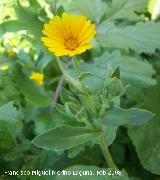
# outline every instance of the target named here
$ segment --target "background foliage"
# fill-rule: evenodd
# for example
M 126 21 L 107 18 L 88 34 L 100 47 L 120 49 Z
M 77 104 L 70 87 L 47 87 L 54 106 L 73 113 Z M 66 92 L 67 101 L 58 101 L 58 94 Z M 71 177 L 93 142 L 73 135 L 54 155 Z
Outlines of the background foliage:
M 121 98 L 121 107 L 128 109 L 134 107 L 145 109 L 152 112 L 156 115 L 152 120 L 141 125 L 132 126 L 131 124 L 122 123 L 120 127 L 106 125 L 107 138 L 109 147 L 114 159 L 119 167 L 125 169 L 131 179 L 158 180 L 160 173 L 160 102 L 160 39 L 159 0 L 141 0 L 137 1 L 133 0 L 79 0 L 75 1 L 67 0 L 57 0 L 53 1 L 49 0 L 6 0 L 0 0 L 0 67 L 7 64 L 9 67 L 6 71 L 0 70 L 0 170 L 2 179 L 25 179 L 29 178 L 25 176 L 13 177 L 7 177 L 3 176 L 4 172 L 10 170 L 33 170 L 37 169 L 42 170 L 47 169 L 60 170 L 68 168 L 71 169 L 85 169 L 89 168 L 94 169 L 107 167 L 101 151 L 98 145 L 86 141 L 98 136 L 98 132 L 93 134 L 84 129 L 77 128 L 70 145 L 71 149 L 66 150 L 58 144 L 59 151 L 42 150 L 34 146 L 31 142 L 34 138 L 50 129 L 65 125 L 68 131 L 72 131 L 68 126 L 76 123 L 73 117 L 66 114 L 63 110 L 61 104 L 54 108 L 54 98 L 57 85 L 61 77 L 61 74 L 53 54 L 49 53 L 47 49 L 43 46 L 40 40 L 42 33 L 43 24 L 49 20 L 55 14 L 61 15 L 63 11 L 74 12 L 88 16 L 96 25 L 97 35 L 93 42 L 95 47 L 80 56 L 80 67 L 83 72 L 89 72 L 96 76 L 87 75 L 84 80 L 91 92 L 95 93 L 104 83 L 107 66 L 110 65 L 114 70 L 118 66 L 120 67 L 121 77 L 125 84 L 130 86 L 126 89 L 125 93 Z M 44 83 L 42 87 L 28 78 L 34 70 L 44 74 Z M 65 84 L 57 103 L 66 103 L 66 94 L 70 94 L 68 86 L 69 85 Z M 70 64 L 69 69 L 71 75 L 75 77 L 75 73 Z M 50 177 L 44 177 L 40 178 L 31 176 L 30 179 L 50 179 Z M 54 133 L 58 136 L 63 129 L 57 129 Z M 71 146 L 80 141 L 84 143 L 74 147 Z M 86 134 L 85 138 L 81 137 L 82 130 Z M 114 112 L 110 112 L 110 116 L 113 121 Z M 53 140 L 54 145 L 58 143 L 58 139 Z M 60 177 L 51 177 L 51 179 L 60 179 Z M 127 117 L 121 111 L 123 117 Z M 100 122 L 104 123 L 103 118 Z M 118 122 L 115 116 L 115 122 Z

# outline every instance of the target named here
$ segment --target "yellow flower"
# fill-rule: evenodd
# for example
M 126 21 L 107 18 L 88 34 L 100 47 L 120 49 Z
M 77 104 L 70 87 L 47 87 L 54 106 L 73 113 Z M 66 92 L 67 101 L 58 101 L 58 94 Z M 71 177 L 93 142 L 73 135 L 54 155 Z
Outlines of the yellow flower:
M 17 44 L 17 39 L 16 38 L 12 38 L 8 40 L 10 41 L 8 42 L 10 46 L 16 46 Z
M 36 72 L 32 72 L 31 76 L 29 77 L 30 79 L 35 81 L 40 85 L 42 85 L 44 80 L 44 78 L 43 74 Z
M 58 16 L 56 16 L 48 23 L 44 25 L 44 29 L 43 32 L 46 37 L 42 37 L 41 39 L 51 52 L 55 53 L 56 56 L 61 56 L 66 55 L 73 56 L 77 54 L 82 54 L 80 53 L 84 52 L 92 47 L 92 45 L 90 42 L 95 35 L 96 34 L 95 25 L 91 23 L 91 21 L 86 19 L 88 18 L 87 17 L 80 15 L 63 13 L 62 18 Z
M 2 65 L 0 68 L 0 70 L 4 71 L 8 70 L 9 66 L 7 65 Z
M 9 50 L 8 49 L 7 54 L 9 57 L 13 57 L 16 56 L 16 52 L 13 51 L 13 50 Z

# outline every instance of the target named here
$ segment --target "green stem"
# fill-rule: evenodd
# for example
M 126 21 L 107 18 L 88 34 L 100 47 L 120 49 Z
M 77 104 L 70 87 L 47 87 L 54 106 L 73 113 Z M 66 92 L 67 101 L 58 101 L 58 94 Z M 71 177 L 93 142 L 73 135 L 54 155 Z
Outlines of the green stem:
M 84 117 L 83 119 L 82 117 L 82 120 L 85 124 L 87 128 L 92 129 L 94 129 L 93 125 L 90 123 L 88 119 Z
M 59 57 L 57 57 L 57 61 L 61 71 L 62 71 L 63 74 L 65 79 L 76 88 L 79 92 L 83 92 L 83 88 L 81 83 L 73 78 L 73 76 L 72 78 L 64 67 Z
M 108 144 L 107 146 L 105 137 L 104 132 L 104 130 L 102 133 L 102 135 L 99 139 L 100 146 L 101 148 L 105 159 L 108 164 L 109 167 L 114 169 L 118 169 L 116 165 L 113 160 L 108 148 Z
M 66 75 L 66 71 L 61 62 L 60 58 L 58 57 L 57 56 L 57 61 L 60 68 L 60 69 L 64 75 Z
M 84 81 L 80 81 L 81 84 L 83 88 L 83 90 L 85 94 L 88 98 L 89 103 L 90 101 L 90 106 L 94 114 L 97 114 L 97 111 L 95 105 L 94 106 L 95 103 L 91 96 L 90 95 L 88 90 L 83 82 Z M 73 59 L 73 62 L 75 70 L 78 76 L 78 80 L 81 74 L 81 72 L 78 65 L 78 61 L 76 55 Z
M 78 65 L 77 57 L 75 57 L 77 56 L 73 57 L 73 61 L 74 67 L 78 76 L 78 78 L 81 74 L 81 72 Z
M 99 112 L 99 117 L 103 116 L 106 110 L 109 106 L 108 99 L 106 100 L 103 102 L 102 101 L 102 106 Z
M 106 109 L 106 105 L 104 104 L 102 104 L 102 107 L 99 112 L 99 117 L 101 117 L 104 113 Z

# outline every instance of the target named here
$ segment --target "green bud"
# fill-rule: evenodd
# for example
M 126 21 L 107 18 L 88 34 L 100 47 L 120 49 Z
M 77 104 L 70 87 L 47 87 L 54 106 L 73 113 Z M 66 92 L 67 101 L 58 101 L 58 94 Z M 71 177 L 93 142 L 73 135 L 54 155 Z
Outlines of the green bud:
M 113 96 L 118 96 L 123 92 L 124 88 L 122 81 L 118 78 L 116 77 L 112 78 L 108 83 L 108 85 L 107 83 L 109 93 Z

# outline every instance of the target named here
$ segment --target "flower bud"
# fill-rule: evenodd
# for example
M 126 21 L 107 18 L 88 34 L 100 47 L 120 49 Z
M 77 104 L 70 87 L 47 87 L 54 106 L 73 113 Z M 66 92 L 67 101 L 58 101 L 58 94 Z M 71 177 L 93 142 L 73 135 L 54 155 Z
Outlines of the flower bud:
M 109 93 L 113 96 L 119 96 L 123 91 L 124 87 L 122 82 L 119 78 L 115 77 L 111 79 L 108 83 L 108 85 L 107 83 Z

